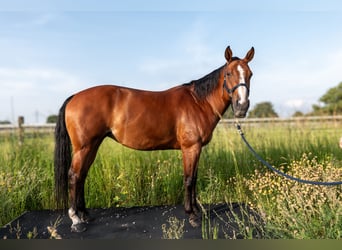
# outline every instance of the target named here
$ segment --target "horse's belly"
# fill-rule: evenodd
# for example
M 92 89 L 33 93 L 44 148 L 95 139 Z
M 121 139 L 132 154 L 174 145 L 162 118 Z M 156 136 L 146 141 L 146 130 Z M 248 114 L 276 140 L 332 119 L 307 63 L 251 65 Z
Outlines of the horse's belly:
M 125 132 L 113 131 L 112 132 L 115 140 L 121 144 L 127 147 L 138 150 L 152 150 L 175 149 L 179 149 L 180 147 L 175 135 L 165 134 L 159 134 L 155 131 L 149 131 L 137 129 L 133 130 L 129 130 L 129 133 L 126 129 Z

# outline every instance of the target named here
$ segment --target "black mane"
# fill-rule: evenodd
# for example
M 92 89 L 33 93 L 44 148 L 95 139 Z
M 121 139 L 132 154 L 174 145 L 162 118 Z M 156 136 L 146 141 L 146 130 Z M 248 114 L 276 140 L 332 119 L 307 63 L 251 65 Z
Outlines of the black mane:
M 197 80 L 194 80 L 188 83 L 182 85 L 187 86 L 193 85 L 194 86 L 194 90 L 197 96 L 202 99 L 209 95 L 215 88 L 219 79 L 221 70 L 222 70 L 224 66 L 223 66 L 219 68 L 210 73 L 203 77 Z

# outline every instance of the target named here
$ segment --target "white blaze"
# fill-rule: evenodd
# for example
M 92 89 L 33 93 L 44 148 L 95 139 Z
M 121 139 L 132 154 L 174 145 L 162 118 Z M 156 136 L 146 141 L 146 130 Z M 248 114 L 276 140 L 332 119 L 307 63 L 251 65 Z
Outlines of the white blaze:
M 240 86 L 237 90 L 240 98 L 238 102 L 241 104 L 244 104 L 247 100 L 247 91 L 246 87 L 242 86 Z M 237 69 L 239 73 L 239 83 L 246 83 L 245 79 L 244 72 L 243 68 L 239 65 L 238 64 Z

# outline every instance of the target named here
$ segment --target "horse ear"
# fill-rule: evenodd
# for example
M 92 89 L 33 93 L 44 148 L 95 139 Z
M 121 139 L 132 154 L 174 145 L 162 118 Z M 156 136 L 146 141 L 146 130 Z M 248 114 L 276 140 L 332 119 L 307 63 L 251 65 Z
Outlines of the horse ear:
M 254 55 L 254 51 L 255 53 L 254 48 L 253 46 L 247 53 L 244 59 L 245 61 L 249 62 L 253 59 Z
M 230 46 L 228 46 L 225 51 L 225 57 L 228 63 L 231 61 L 232 57 L 232 49 L 231 51 Z

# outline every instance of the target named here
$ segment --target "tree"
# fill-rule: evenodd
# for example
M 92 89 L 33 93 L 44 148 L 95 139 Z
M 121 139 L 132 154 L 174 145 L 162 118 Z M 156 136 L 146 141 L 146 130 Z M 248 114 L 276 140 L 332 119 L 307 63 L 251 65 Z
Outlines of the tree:
M 11 124 L 11 122 L 7 120 L 2 120 L 1 119 L 0 124 L 3 125 Z
M 309 115 L 332 115 L 341 114 L 342 112 L 342 82 L 340 82 L 338 86 L 329 89 L 319 100 L 323 105 L 318 105 L 316 104 L 312 106 L 313 110 L 313 112 Z
M 49 115 L 47 118 L 46 124 L 47 123 L 56 123 L 57 121 L 57 115 Z
M 254 108 L 249 112 L 248 117 L 251 118 L 263 118 L 274 117 L 278 117 L 278 115 L 275 111 L 271 102 L 263 102 L 256 104 Z
M 292 116 L 293 117 L 303 117 L 304 115 L 304 113 L 300 111 L 296 111 Z

